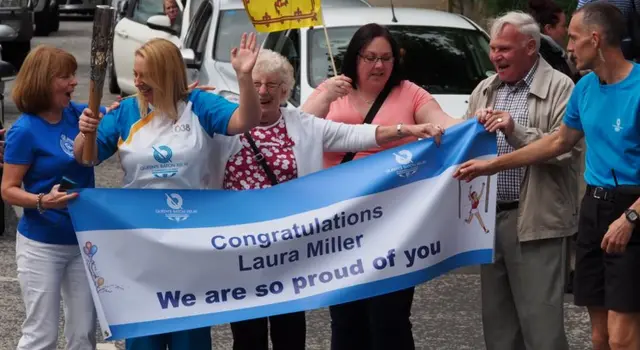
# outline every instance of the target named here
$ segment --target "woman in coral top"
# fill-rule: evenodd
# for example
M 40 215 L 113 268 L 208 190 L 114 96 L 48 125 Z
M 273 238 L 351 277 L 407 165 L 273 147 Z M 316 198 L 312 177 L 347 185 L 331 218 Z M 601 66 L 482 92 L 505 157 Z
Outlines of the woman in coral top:
M 447 128 L 462 121 L 446 114 L 432 96 L 426 91 L 412 82 L 402 79 L 401 74 L 399 45 L 385 27 L 372 23 L 359 28 L 351 39 L 343 59 L 342 74 L 327 80 L 320 85 L 303 105 L 303 111 L 329 120 L 351 124 L 361 124 L 378 95 L 388 82 L 392 88 L 371 123 L 379 125 L 395 126 L 398 134 L 405 134 L 408 125 L 430 123 Z M 353 349 L 404 349 L 409 350 L 415 348 L 411 329 L 410 314 L 414 291 L 414 287 L 404 290 L 359 301 L 334 306 L 330 308 L 332 323 L 332 350 Z M 357 153 L 355 159 L 417 140 L 413 137 L 406 137 L 379 147 Z M 324 156 L 325 167 L 332 167 L 342 162 L 345 152 L 327 152 Z

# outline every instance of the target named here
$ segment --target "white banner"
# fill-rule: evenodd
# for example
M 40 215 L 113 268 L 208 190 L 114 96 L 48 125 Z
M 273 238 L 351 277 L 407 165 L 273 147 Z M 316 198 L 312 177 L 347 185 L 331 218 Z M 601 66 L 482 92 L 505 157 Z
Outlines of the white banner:
M 447 131 L 439 148 L 430 140 L 423 140 L 386 151 L 263 190 L 234 192 L 220 191 L 82 189 L 79 198 L 69 206 L 84 257 L 102 329 L 108 339 L 120 339 L 216 325 L 235 321 L 318 308 L 392 292 L 422 283 L 458 267 L 492 262 L 494 235 L 496 182 L 493 177 L 479 178 L 470 183 L 460 183 L 451 176 L 459 164 L 469 159 L 496 157 L 496 138 L 475 121 L 468 121 Z

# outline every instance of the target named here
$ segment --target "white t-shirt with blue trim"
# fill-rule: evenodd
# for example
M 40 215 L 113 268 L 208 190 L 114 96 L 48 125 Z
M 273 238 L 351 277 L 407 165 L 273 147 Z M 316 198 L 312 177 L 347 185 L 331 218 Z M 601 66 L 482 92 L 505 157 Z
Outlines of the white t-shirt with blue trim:
M 175 121 L 152 110 L 145 118 L 141 118 L 136 98 L 125 99 L 117 109 L 104 116 L 97 130 L 98 156 L 100 161 L 106 160 L 117 151 L 124 171 L 123 188 L 191 189 L 206 189 L 211 181 L 213 163 L 210 159 L 210 152 L 215 134 L 227 135 L 227 127 L 232 115 L 238 106 L 217 95 L 194 89 L 189 95 L 187 100 L 178 102 L 178 119 Z

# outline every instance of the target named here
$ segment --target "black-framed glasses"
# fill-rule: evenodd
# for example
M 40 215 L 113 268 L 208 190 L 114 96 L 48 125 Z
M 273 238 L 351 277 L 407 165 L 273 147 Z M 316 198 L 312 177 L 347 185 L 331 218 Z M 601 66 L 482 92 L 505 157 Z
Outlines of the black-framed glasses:
M 387 63 L 393 62 L 394 58 L 393 56 L 383 56 L 379 57 L 374 55 L 359 55 L 366 63 L 373 64 L 377 63 L 377 61 L 379 61 L 384 64 Z

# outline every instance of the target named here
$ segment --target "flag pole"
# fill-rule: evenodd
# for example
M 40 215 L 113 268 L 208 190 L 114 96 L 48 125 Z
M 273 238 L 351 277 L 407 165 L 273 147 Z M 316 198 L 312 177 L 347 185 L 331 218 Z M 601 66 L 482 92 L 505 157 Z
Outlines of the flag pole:
M 327 45 L 328 53 L 329 54 L 332 67 L 334 73 L 334 77 L 338 75 L 331 46 L 329 37 L 326 25 L 324 19 L 324 14 L 321 7 L 320 7 L 322 22 L 324 32 L 325 36 L 325 40 Z

